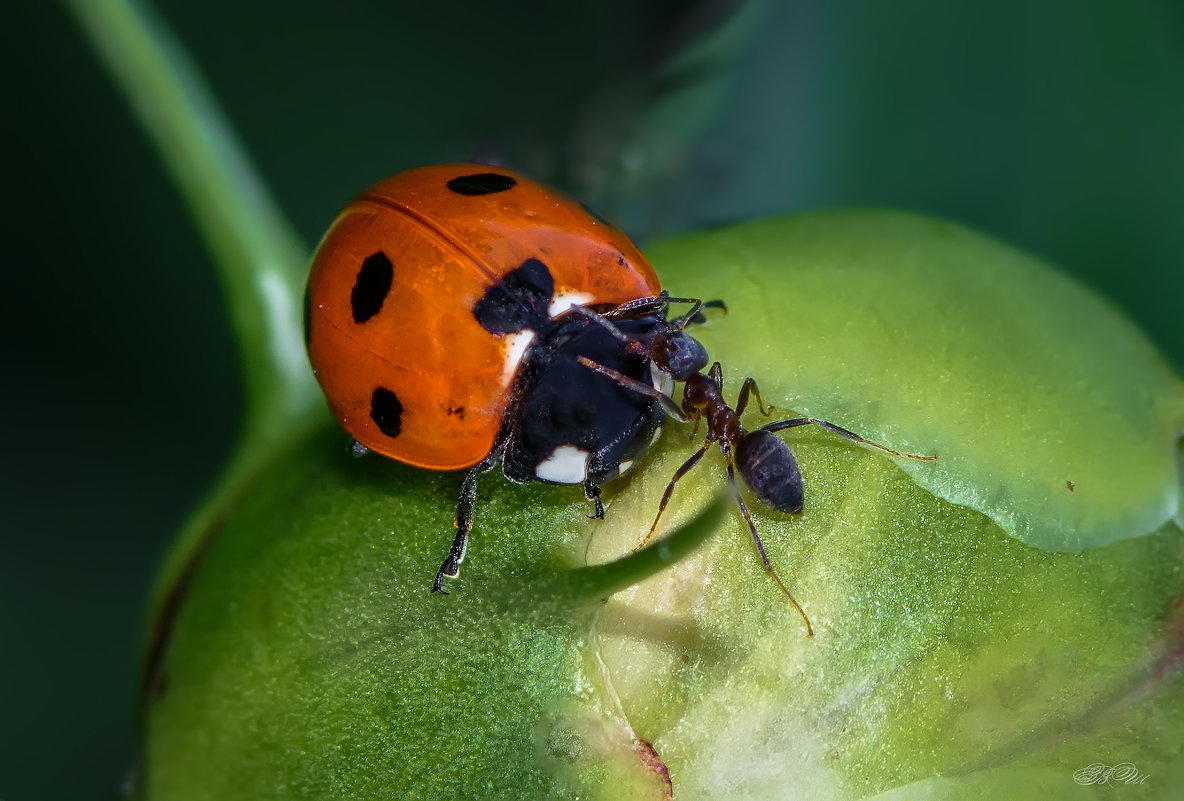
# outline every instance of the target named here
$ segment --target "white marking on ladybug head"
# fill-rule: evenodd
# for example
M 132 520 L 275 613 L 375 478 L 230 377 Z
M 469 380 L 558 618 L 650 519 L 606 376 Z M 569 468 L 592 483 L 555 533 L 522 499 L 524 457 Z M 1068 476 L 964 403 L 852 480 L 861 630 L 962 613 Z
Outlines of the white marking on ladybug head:
M 662 426 L 658 426 L 655 430 L 651 438 L 650 446 L 655 445 L 660 438 L 662 434 L 663 430 Z
M 556 288 L 552 301 L 549 306 L 548 311 L 551 318 L 555 318 L 567 311 L 574 306 L 585 306 L 594 299 L 591 294 L 568 288 Z
M 509 334 L 505 336 L 504 360 L 502 378 L 503 385 L 509 386 L 513 380 L 514 376 L 535 336 L 535 332 L 529 328 L 524 330 Z
M 555 448 L 548 457 L 536 466 L 535 473 L 540 480 L 558 484 L 581 484 L 587 479 L 587 466 L 590 455 L 588 451 L 583 450 L 571 445 L 560 445 Z
M 622 460 L 618 466 L 618 475 L 624 474 L 628 470 L 633 466 L 635 460 Z

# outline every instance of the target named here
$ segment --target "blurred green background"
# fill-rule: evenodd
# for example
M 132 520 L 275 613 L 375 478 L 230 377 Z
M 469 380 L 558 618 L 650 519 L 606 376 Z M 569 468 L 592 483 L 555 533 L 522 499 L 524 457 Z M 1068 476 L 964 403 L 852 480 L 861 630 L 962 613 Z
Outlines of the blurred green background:
M 491 157 L 566 186 L 641 238 L 768 213 L 840 205 L 876 205 L 918 210 L 963 222 L 1056 262 L 1124 307 L 1179 368 L 1184 353 L 1184 6 L 1175 0 L 1081 3 L 1070 0 L 787 2 L 517 3 L 510 12 L 488 3 L 259 3 L 171 0 L 156 5 L 201 67 L 296 228 L 312 243 L 350 195 L 382 176 L 419 163 Z M 113 798 L 134 755 L 137 655 L 145 592 L 167 542 L 217 473 L 235 437 L 241 387 L 215 274 L 174 188 L 114 87 L 62 6 L 28 0 L 7 7 L 5 163 L 8 251 L 0 312 L 5 350 L 2 550 L 0 554 L 0 799 Z

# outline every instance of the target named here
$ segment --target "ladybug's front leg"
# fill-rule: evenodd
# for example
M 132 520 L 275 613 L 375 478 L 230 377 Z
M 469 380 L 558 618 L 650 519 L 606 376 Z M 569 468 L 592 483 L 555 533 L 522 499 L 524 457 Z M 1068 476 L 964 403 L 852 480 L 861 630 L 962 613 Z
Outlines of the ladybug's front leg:
M 458 504 L 455 524 L 457 531 L 448 556 L 437 572 L 432 588 L 433 592 L 448 594 L 443 588 L 444 578 L 454 579 L 458 577 L 461 564 L 465 557 L 469 535 L 472 527 L 476 497 L 476 483 L 479 475 L 492 469 L 501 458 L 501 448 L 495 448 L 487 457 L 470 470 L 463 483 Z
M 593 502 L 595 511 L 593 515 L 588 516 L 589 519 L 603 519 L 605 514 L 605 508 L 601 499 L 601 490 L 599 486 L 590 479 L 586 479 L 584 483 L 585 494 L 587 499 Z

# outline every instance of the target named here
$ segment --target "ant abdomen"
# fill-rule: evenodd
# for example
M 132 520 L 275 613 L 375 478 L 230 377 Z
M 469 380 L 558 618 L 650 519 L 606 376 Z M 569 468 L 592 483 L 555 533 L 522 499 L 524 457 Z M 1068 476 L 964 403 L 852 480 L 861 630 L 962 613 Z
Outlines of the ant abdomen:
M 745 483 L 756 497 L 766 505 L 778 511 L 799 515 L 803 510 L 804 484 L 797 460 L 789 446 L 778 436 L 762 429 L 744 433 L 734 445 L 736 466 Z

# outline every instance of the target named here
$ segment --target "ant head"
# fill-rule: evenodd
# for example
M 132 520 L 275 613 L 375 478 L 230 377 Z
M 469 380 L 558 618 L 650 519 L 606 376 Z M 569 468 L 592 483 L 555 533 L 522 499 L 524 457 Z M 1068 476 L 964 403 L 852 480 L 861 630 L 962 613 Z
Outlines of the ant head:
M 676 380 L 684 382 L 692 376 L 700 372 L 707 364 L 709 360 L 707 352 L 703 345 L 685 332 L 678 330 L 657 338 L 652 345 L 651 355 L 655 362 Z

